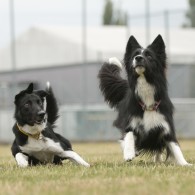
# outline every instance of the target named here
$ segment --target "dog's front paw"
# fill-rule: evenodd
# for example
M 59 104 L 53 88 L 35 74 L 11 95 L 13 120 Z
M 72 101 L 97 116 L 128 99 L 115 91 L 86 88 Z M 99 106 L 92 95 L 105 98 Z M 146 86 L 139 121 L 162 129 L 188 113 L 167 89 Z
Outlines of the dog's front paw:
M 188 163 L 184 163 L 186 164 L 181 164 L 181 166 L 192 166 L 194 164 Z
M 110 57 L 112 58 L 109 58 L 109 64 L 113 64 L 117 66 L 122 69 L 122 65 L 118 58 L 114 57 Z
M 90 167 L 90 164 L 86 162 L 84 165 L 86 167 Z
M 16 154 L 15 158 L 19 167 L 24 168 L 28 166 L 28 157 L 25 155 L 21 153 L 17 153 L 19 154 Z
M 136 156 L 135 151 L 131 151 L 130 149 L 124 149 L 124 160 L 127 161 L 132 161 L 135 157 Z

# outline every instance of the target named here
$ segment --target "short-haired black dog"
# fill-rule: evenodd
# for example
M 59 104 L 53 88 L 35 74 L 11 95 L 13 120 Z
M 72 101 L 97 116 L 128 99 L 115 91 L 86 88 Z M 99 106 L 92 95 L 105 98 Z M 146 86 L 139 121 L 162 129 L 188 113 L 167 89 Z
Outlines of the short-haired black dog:
M 166 76 L 166 58 L 165 45 L 162 38 L 159 34 L 150 46 L 144 49 L 139 44 L 133 36 L 130 37 L 126 47 L 126 51 L 124 57 L 124 64 L 127 75 L 127 80 L 122 78 L 119 74 L 123 66 L 117 58 L 110 58 L 109 62 L 105 62 L 99 73 L 100 87 L 105 99 L 111 107 L 114 107 L 118 112 L 118 116 L 114 123 L 115 126 L 121 130 L 122 134 L 121 144 L 123 149 L 124 158 L 126 161 L 131 160 L 138 154 L 142 152 L 155 154 L 155 161 L 161 160 L 161 154 L 165 149 L 167 152 L 167 157 L 173 157 L 179 165 L 189 165 L 184 158 L 176 138 L 173 117 L 173 106 L 168 96 Z
M 62 160 L 68 159 L 84 166 L 89 167 L 90 165 L 81 158 L 77 153 L 73 151 L 70 142 L 59 134 L 53 131 L 55 124 L 54 124 L 58 117 L 58 108 L 55 97 L 49 84 L 46 90 L 33 90 L 33 82 L 27 88 L 15 96 L 15 116 L 16 122 L 13 127 L 13 131 L 15 135 L 15 139 L 11 149 L 12 153 L 20 167 L 26 167 L 29 165 L 45 164 L 48 163 L 61 164 Z

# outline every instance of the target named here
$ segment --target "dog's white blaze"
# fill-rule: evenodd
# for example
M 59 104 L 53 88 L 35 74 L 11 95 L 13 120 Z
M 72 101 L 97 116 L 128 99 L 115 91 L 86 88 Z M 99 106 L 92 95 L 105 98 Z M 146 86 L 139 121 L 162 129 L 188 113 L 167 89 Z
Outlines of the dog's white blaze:
M 134 57 L 132 64 L 134 68 L 136 65 L 136 61 Z
M 40 124 L 35 124 L 34 126 L 26 125 L 22 126 L 22 130 L 27 133 L 32 134 L 32 135 L 35 134 L 39 133 L 46 128 L 46 122 L 43 122 L 43 123 L 39 125 Z
M 25 155 L 19 152 L 19 153 L 16 154 L 15 157 L 17 163 L 19 167 L 27 167 L 28 165 L 28 156 Z
M 109 64 L 114 64 L 118 66 L 118 67 L 122 69 L 122 65 L 120 61 L 119 62 L 118 58 L 114 57 L 110 57 L 112 58 L 109 58 Z
M 46 97 L 44 97 L 43 102 L 43 107 L 44 111 L 46 111 L 47 105 Z
M 137 94 L 141 99 L 145 105 L 149 107 L 149 106 L 153 105 L 155 101 L 154 100 L 155 90 L 154 86 L 150 85 L 146 80 L 144 75 L 142 75 L 138 77 L 137 81 L 136 90 L 135 88 L 135 93 L 137 93 Z
M 163 115 L 155 111 L 145 111 L 144 114 L 143 119 L 144 129 L 147 131 L 156 127 L 163 127 L 164 131 L 165 134 L 166 132 L 166 134 L 170 132 L 170 128 Z
M 177 146 L 179 145 L 173 142 L 170 142 L 168 145 L 169 148 L 172 154 L 175 159 L 177 164 L 180 165 L 184 166 L 185 165 L 192 165 L 188 163 L 185 159 L 183 155 L 179 146 Z
M 135 157 L 135 142 L 133 132 L 129 132 L 125 135 L 124 140 L 124 158 L 126 161 L 131 160 Z

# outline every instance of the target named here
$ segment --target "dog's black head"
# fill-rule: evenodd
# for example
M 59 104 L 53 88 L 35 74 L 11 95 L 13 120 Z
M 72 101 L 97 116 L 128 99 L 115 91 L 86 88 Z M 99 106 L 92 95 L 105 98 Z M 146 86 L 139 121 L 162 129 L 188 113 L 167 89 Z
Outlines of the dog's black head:
M 124 62 L 126 70 L 128 75 L 134 75 L 138 76 L 143 74 L 147 76 L 147 74 L 149 74 L 151 78 L 152 74 L 164 73 L 166 68 L 166 60 L 165 45 L 161 35 L 158 35 L 152 43 L 146 49 L 142 48 L 135 38 L 132 35 L 129 39 L 126 48 L 126 52 L 124 58 Z
M 36 124 L 42 124 L 45 120 L 46 115 L 44 105 L 44 98 L 46 97 L 47 93 L 46 91 L 42 90 L 33 90 L 33 83 L 30 83 L 28 87 L 15 96 L 15 102 L 14 102 L 16 107 L 15 110 L 15 117 L 17 121 L 20 125 L 28 125 L 33 126 Z

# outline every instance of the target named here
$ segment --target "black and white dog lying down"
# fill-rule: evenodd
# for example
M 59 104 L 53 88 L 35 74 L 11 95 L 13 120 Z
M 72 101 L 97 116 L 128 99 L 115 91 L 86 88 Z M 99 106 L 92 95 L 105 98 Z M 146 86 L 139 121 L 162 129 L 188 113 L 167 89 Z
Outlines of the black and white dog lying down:
M 27 88 L 15 96 L 15 116 L 16 122 L 13 127 L 13 131 L 15 135 L 15 139 L 11 148 L 14 157 L 19 167 L 26 167 L 30 165 L 44 164 L 48 163 L 61 164 L 63 159 L 68 159 L 76 163 L 87 167 L 91 166 L 81 158 L 77 153 L 72 150 L 72 147 L 69 141 L 53 130 L 55 127 L 55 123 L 58 117 L 58 108 L 55 97 L 48 82 L 46 90 L 33 90 L 33 82 Z
M 150 46 L 144 49 L 139 44 L 133 36 L 130 37 L 126 47 L 126 51 L 124 57 L 124 65 L 128 79 L 123 79 L 120 74 L 122 67 L 122 65 L 117 58 L 110 58 L 109 62 L 105 62 L 101 68 L 98 76 L 100 80 L 100 87 L 105 99 L 109 105 L 117 110 L 118 116 L 114 123 L 115 126 L 121 130 L 122 134 L 121 144 L 123 151 L 123 156 L 126 161 L 132 160 L 135 156 L 141 153 L 147 153 L 154 154 L 155 161 L 162 161 L 161 155 L 165 150 L 167 155 L 167 159 L 174 159 L 178 165 L 190 165 L 184 158 L 177 140 L 176 138 L 173 117 L 173 106 L 169 98 L 168 94 L 166 76 L 166 58 L 165 45 L 162 38 L 159 34 Z

